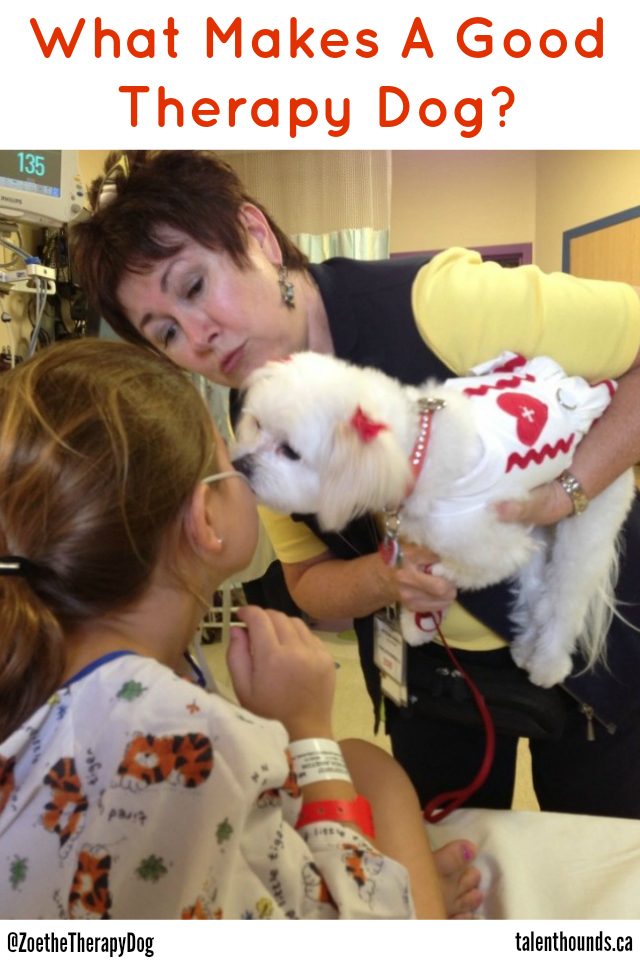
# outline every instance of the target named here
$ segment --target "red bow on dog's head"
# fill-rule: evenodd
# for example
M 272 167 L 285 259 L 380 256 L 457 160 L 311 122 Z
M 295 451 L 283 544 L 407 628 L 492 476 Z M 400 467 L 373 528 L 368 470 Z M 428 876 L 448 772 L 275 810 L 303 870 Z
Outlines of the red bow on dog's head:
M 358 434 L 363 443 L 370 443 L 381 431 L 388 429 L 386 424 L 375 422 L 358 406 L 350 421 L 351 425 Z

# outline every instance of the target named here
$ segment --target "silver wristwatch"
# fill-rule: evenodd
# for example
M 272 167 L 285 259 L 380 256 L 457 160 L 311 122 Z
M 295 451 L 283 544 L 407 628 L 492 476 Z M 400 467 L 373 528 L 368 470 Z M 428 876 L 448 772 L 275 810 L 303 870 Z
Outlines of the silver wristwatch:
M 573 508 L 572 515 L 578 515 L 584 512 L 588 508 L 589 500 L 578 480 L 567 469 L 558 476 L 558 481 L 571 500 Z

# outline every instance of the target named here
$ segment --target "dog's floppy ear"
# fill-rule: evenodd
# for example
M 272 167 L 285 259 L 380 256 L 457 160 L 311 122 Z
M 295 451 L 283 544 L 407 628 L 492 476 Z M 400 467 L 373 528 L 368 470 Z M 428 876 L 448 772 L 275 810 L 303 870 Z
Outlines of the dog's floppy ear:
M 321 527 L 326 530 L 342 530 L 352 518 L 371 510 L 380 510 L 389 505 L 394 505 L 402 500 L 410 475 L 408 460 L 399 446 L 390 426 L 375 419 L 358 406 L 348 420 L 339 422 L 335 428 L 329 454 L 323 474 L 317 516 Z

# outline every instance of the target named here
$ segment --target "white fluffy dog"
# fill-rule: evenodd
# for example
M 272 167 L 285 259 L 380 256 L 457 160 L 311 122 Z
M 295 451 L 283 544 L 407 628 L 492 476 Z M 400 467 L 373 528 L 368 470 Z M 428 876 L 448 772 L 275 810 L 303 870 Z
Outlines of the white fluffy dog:
M 248 378 L 233 456 L 236 466 L 247 475 L 259 501 L 283 513 L 316 514 L 322 529 L 341 531 L 353 517 L 369 511 L 399 511 L 402 538 L 430 548 L 441 558 L 432 571 L 451 580 L 460 588 L 481 588 L 518 574 L 512 617 L 517 629 L 511 655 L 537 685 L 550 686 L 563 680 L 572 670 L 572 654 L 579 643 L 590 665 L 600 657 L 613 608 L 612 588 L 617 576 L 617 536 L 634 496 L 633 471 L 628 471 L 591 502 L 587 510 L 547 528 L 498 521 L 491 504 L 506 499 L 524 499 L 532 488 L 553 479 L 570 466 L 576 444 L 608 405 L 616 386 L 608 381 L 592 387 L 581 378 L 569 377 L 548 357 L 529 361 L 510 353 L 474 369 L 471 376 L 411 388 L 374 369 L 356 367 L 333 357 L 306 352 L 258 369 Z M 402 627 L 407 643 L 418 644 L 431 638 L 416 615 L 403 610 Z

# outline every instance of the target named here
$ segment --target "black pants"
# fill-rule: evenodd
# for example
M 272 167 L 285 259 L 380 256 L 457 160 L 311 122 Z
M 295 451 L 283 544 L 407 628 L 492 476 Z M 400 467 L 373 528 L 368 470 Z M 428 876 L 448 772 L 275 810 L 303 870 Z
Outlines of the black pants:
M 599 725 L 595 724 L 595 741 L 587 739 L 587 724 L 577 705 L 570 704 L 565 731 L 559 740 L 531 740 L 533 782 L 538 801 L 542 810 L 640 819 L 640 713 L 629 727 L 611 734 Z M 477 772 L 484 754 L 485 734 L 482 728 L 462 726 L 402 710 L 387 702 L 386 719 L 394 755 L 410 776 L 423 805 L 442 792 L 458 789 L 470 783 Z M 515 776 L 517 737 L 497 736 L 494 764 L 485 785 L 464 805 L 483 808 L 506 809 L 511 807 Z

